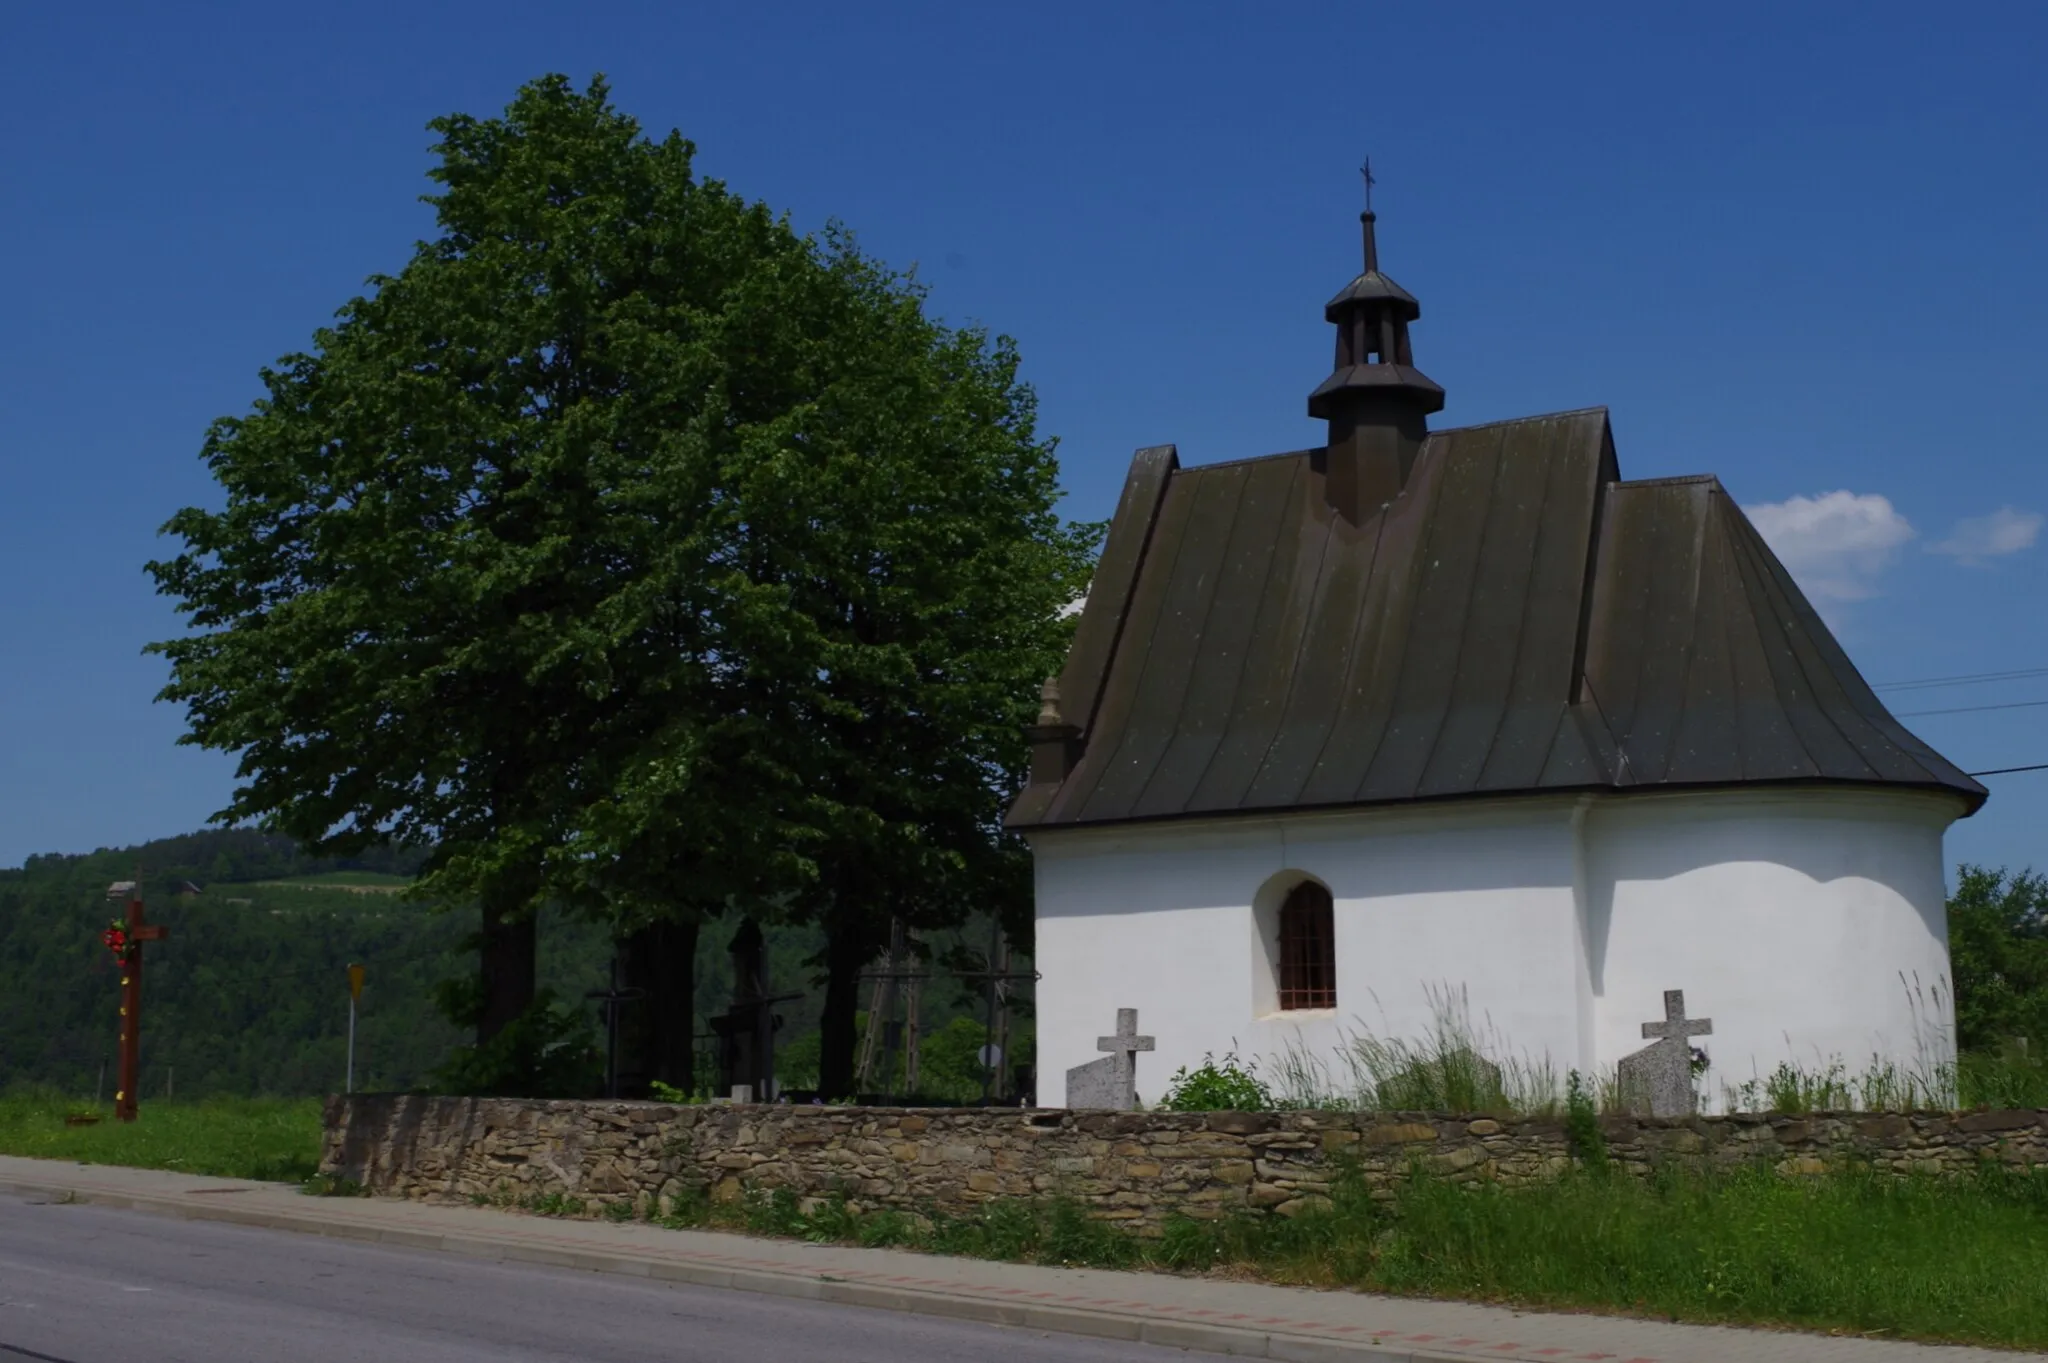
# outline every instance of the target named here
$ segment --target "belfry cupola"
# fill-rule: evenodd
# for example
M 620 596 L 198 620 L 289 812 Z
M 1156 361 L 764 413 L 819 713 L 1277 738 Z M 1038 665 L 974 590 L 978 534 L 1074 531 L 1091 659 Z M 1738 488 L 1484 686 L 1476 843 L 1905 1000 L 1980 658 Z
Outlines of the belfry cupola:
M 1320 461 L 1328 503 L 1355 524 L 1400 493 L 1427 434 L 1427 416 L 1444 408 L 1444 390 L 1414 367 L 1409 328 L 1420 316 L 1419 301 L 1379 270 L 1374 214 L 1369 206 L 1362 215 L 1364 270 L 1325 306 L 1325 318 L 1336 327 L 1334 370 L 1309 397 L 1309 416 L 1328 421 L 1327 446 Z

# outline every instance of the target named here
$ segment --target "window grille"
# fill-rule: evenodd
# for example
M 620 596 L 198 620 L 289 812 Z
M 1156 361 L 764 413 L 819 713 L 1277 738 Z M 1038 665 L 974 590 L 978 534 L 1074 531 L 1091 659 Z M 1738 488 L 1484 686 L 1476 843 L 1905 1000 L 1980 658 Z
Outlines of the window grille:
M 1305 882 L 1291 890 L 1279 910 L 1280 960 L 1279 1005 L 1282 1010 L 1325 1009 L 1336 1007 L 1333 904 L 1329 891 L 1315 882 Z

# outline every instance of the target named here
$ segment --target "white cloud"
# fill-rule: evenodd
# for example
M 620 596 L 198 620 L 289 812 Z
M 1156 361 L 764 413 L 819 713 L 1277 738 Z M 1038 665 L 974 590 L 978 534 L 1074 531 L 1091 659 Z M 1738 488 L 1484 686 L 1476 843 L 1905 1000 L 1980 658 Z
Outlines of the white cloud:
M 1744 507 L 1751 522 L 1815 604 L 1864 600 L 1876 594 L 1876 582 L 1901 545 L 1915 536 L 1914 529 L 1883 495 L 1836 490 L 1815 497 L 1793 496 L 1781 502 Z
M 2020 552 L 2033 546 L 2044 523 L 2044 517 L 2039 513 L 2021 511 L 2006 505 L 1986 516 L 1958 519 L 1947 539 L 1928 544 L 1928 551 L 1951 556 L 1966 564 L 1981 564 L 1991 558 Z

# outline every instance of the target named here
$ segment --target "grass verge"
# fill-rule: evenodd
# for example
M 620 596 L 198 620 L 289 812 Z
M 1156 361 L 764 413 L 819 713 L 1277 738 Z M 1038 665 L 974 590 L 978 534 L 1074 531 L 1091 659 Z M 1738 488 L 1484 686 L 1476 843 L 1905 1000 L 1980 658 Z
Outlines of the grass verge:
M 31 1092 L 0 1096 L 0 1154 L 274 1181 L 303 1182 L 316 1172 L 321 1138 L 320 1100 L 227 1098 L 145 1102 L 133 1124 L 114 1121 L 112 1107 Z M 95 1124 L 69 1125 L 66 1118 L 99 1117 Z
M 784 1191 L 732 1204 L 683 1206 L 661 1223 L 1040 1263 L 1203 1272 L 1293 1284 L 1639 1315 L 1698 1322 L 1792 1327 L 1893 1338 L 2048 1350 L 2048 1174 L 2022 1175 L 1988 1168 L 1973 1178 L 1901 1178 L 1850 1168 L 1820 1178 L 1788 1179 L 1764 1168 L 1717 1174 L 1669 1171 L 1649 1181 L 1583 1170 L 1544 1187 L 1468 1189 L 1418 1173 L 1386 1201 L 1376 1201 L 1354 1180 L 1339 1180 L 1331 1206 L 1292 1218 L 1175 1219 L 1158 1238 L 1139 1238 L 1066 1202 L 997 1202 L 973 1217 L 858 1209 L 840 1198 L 800 1202 Z M 559 1198 L 528 1209 L 562 1216 L 600 1210 Z

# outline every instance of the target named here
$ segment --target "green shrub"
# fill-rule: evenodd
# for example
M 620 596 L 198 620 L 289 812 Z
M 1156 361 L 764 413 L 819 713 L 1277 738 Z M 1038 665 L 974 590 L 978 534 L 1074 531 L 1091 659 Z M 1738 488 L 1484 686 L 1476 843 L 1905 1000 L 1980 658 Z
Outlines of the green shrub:
M 580 1008 L 557 1002 L 551 991 L 542 989 L 529 1009 L 485 1044 L 459 1047 L 434 1076 L 439 1091 L 450 1094 L 558 1098 L 579 1098 L 597 1095 L 602 1086 L 602 1060 L 589 1016 Z
M 1191 1071 L 1185 1065 L 1172 1076 L 1161 1104 L 1162 1110 L 1184 1112 L 1217 1111 L 1267 1111 L 1274 1107 L 1271 1092 L 1256 1074 L 1256 1066 L 1241 1063 L 1234 1053 L 1226 1054 L 1220 1062 L 1212 1054 L 1205 1054 L 1203 1063 Z

